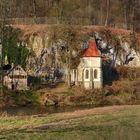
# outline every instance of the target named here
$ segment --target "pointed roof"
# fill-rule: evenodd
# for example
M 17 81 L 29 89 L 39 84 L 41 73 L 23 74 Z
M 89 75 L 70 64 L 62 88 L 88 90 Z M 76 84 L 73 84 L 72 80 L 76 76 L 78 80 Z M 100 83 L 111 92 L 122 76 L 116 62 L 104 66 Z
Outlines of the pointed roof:
M 10 75 L 27 75 L 26 71 L 19 65 L 17 65 L 15 66 L 9 70 L 7 74 Z
M 89 42 L 89 46 L 85 51 L 83 55 L 83 57 L 100 57 L 100 54 L 98 49 L 97 46 L 95 39 L 91 39 Z

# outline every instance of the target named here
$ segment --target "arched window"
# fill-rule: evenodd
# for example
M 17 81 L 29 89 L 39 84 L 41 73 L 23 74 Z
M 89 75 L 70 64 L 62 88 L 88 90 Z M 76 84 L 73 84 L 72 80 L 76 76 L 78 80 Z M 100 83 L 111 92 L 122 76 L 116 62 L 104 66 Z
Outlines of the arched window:
M 89 70 L 86 70 L 85 73 L 85 78 L 88 79 L 89 79 Z
M 94 71 L 94 79 L 97 79 L 98 77 L 98 72 L 96 68 Z

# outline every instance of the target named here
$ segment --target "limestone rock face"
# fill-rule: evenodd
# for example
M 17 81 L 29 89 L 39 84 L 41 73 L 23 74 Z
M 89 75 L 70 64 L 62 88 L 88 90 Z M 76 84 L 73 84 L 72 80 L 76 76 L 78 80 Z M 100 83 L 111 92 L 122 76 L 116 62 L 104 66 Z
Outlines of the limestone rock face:
M 136 53 L 138 54 L 135 54 L 134 59 L 128 63 L 128 66 L 133 67 L 140 67 L 140 53 Z
M 47 32 L 43 34 L 43 35 L 39 33 L 34 34 L 29 36 L 29 43 L 28 47 L 30 52 L 30 54 L 27 60 L 27 70 L 30 75 L 34 75 L 37 76 L 42 75 L 40 76 L 46 75 L 48 69 L 51 67 L 55 66 L 60 65 L 62 64 L 59 53 L 58 52 L 58 45 L 54 43 L 50 43 L 49 45 L 49 37 Z
M 98 48 L 101 52 L 102 55 L 104 55 L 111 60 L 111 67 L 115 67 L 117 65 L 127 65 L 131 67 L 139 67 L 140 65 L 140 53 L 135 50 L 134 48 L 135 48 L 133 43 L 129 41 L 123 41 L 122 36 L 118 36 L 119 42 L 119 44 L 118 45 L 114 47 L 112 44 L 108 44 L 108 42 L 104 40 L 100 37 L 98 33 L 97 33 L 96 37 L 98 46 Z
M 50 46 L 49 43 L 49 38 L 48 34 L 47 29 L 41 30 L 40 33 L 37 29 L 37 31 L 34 29 L 27 29 L 30 30 L 34 30 L 35 33 L 30 33 L 29 38 L 29 43 L 28 47 L 30 51 L 30 54 L 27 60 L 27 72 L 32 75 L 35 75 L 42 74 L 42 71 L 45 70 L 46 66 L 51 66 L 54 60 L 58 62 L 56 63 L 64 63 L 60 61 L 62 60 L 60 59 L 55 59 L 59 57 L 58 51 L 57 53 L 56 53 L 57 46 Z M 119 49 L 118 53 L 116 50 L 113 46 L 106 41 L 107 40 L 102 39 L 101 34 L 97 33 L 96 34 L 96 38 L 99 51 L 100 49 L 101 54 L 106 56 L 112 61 L 111 63 L 111 67 L 115 67 L 117 65 L 127 65 L 131 67 L 139 67 L 140 65 L 140 53 L 136 52 L 133 48 L 133 44 L 125 40 L 122 40 L 121 38 L 123 37 L 120 37 L 120 45 L 116 47 L 120 48 Z M 56 58 L 53 57 L 53 55 L 55 52 L 56 54 Z M 73 55 L 76 55 L 75 51 L 74 53 L 73 51 Z
M 50 48 L 48 46 L 48 38 L 47 34 L 46 34 L 42 36 L 38 34 L 34 35 L 31 35 L 29 38 L 29 47 L 28 45 L 30 52 L 30 53 L 29 57 L 27 61 L 27 67 L 28 73 L 33 74 L 31 75 L 39 74 L 46 65 L 46 63 L 49 63 L 50 61 L 48 55 L 49 57 L 50 52 Z

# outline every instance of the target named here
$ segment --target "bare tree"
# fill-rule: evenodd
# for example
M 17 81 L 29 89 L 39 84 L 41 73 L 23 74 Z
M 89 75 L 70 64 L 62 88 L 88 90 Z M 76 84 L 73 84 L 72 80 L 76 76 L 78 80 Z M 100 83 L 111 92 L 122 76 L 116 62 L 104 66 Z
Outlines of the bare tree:
M 37 13 L 37 7 L 36 0 L 33 0 L 33 19 L 34 23 L 36 23 Z
M 109 15 L 110 9 L 110 0 L 105 1 L 107 2 L 107 8 L 106 15 L 105 26 L 109 25 L 108 24 Z
M 61 25 L 63 26 L 58 26 L 52 27 L 51 31 L 50 32 L 50 42 L 54 42 L 56 43 L 60 41 L 64 43 L 57 47 L 61 47 L 59 48 L 60 50 L 62 46 L 64 47 L 63 50 L 60 51 L 60 54 L 62 54 L 61 61 L 64 61 L 66 63 L 67 71 L 67 81 L 69 89 L 71 86 L 71 74 L 72 58 L 72 52 L 73 50 L 77 50 L 78 47 L 79 49 L 80 42 L 81 38 L 80 40 L 78 33 L 77 34 L 77 30 L 76 26 L 75 28 L 71 25 Z
M 103 21 L 103 7 L 102 0 L 100 0 L 100 25 L 102 25 Z
M 2 97 L 4 92 L 3 87 L 4 82 L 3 67 L 3 63 L 4 65 L 3 58 L 4 58 L 3 55 L 3 51 L 4 37 L 4 29 L 5 25 L 7 25 L 6 19 L 9 13 L 7 12 L 9 12 L 9 8 L 7 8 L 8 6 L 8 2 L 10 1 L 6 0 L 2 0 L 1 2 L 0 0 L 0 7 L 1 13 L 0 18 L 1 16 L 0 27 L 0 37 L 1 43 L 0 41 L 1 45 L 1 94 L 0 94 Z

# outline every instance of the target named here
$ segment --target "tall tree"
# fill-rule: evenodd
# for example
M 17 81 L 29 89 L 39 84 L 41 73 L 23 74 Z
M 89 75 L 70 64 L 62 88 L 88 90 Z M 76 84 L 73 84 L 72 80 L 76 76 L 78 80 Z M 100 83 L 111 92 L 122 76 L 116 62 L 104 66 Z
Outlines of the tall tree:
M 33 0 L 33 19 L 36 24 L 37 12 L 37 7 L 36 0 Z
M 107 7 L 106 13 L 105 26 L 109 25 L 108 24 L 109 17 L 110 7 L 110 0 L 106 0 L 106 6 L 107 4 L 106 9 Z
M 4 78 L 3 80 L 4 77 L 3 72 L 3 66 L 4 60 L 2 59 L 4 59 L 3 55 L 3 51 L 4 39 L 4 33 L 5 33 L 4 29 L 5 25 L 9 24 L 6 22 L 6 18 L 7 18 L 9 14 L 9 10 L 10 10 L 8 6 L 8 0 L 1 0 L 0 3 L 0 8 L 1 12 L 0 15 L 1 13 L 0 17 L 1 15 L 0 30 L 0 38 L 1 42 L 0 40 L 1 46 L 1 88 L 0 86 L 1 90 L 1 94 L 0 95 L 2 96 L 4 92 L 3 89 Z
M 103 0 L 100 0 L 100 25 L 102 25 L 103 21 Z
M 67 69 L 67 80 L 68 86 L 70 89 L 71 85 L 71 74 L 70 74 L 72 62 L 71 59 L 72 61 L 72 53 L 75 49 L 75 51 L 79 48 L 80 42 L 81 38 L 80 40 L 78 33 L 77 32 L 77 28 L 72 26 L 73 25 L 64 25 L 66 26 L 62 25 L 64 26 L 56 26 L 51 28 L 50 33 L 50 42 L 52 43 L 59 44 L 57 43 L 61 42 L 60 45 L 57 46 L 60 51 L 61 56 L 62 60 L 60 61 L 64 61 L 66 63 Z

